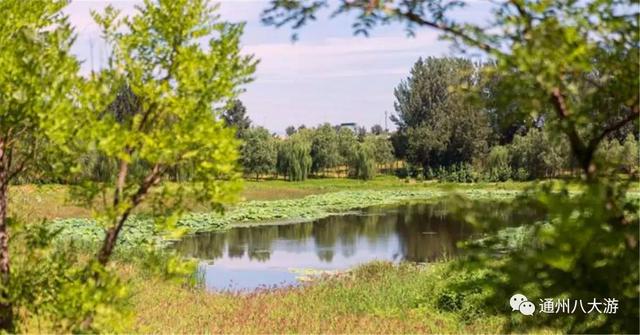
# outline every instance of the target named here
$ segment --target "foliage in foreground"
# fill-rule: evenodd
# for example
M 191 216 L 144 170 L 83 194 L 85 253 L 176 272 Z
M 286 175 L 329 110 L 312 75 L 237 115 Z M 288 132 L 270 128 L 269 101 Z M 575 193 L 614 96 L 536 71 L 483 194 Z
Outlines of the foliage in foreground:
M 15 303 L 18 318 L 16 328 L 20 333 L 74 333 L 88 330 L 106 332 L 126 332 L 130 330 L 135 319 L 135 312 L 131 299 L 134 293 L 130 278 L 122 277 L 117 269 L 127 266 L 137 267 L 142 275 L 151 275 L 169 285 L 173 280 L 189 285 L 191 276 L 195 270 L 195 262 L 186 262 L 171 253 L 149 249 L 137 254 L 130 254 L 125 258 L 117 258 L 116 265 L 105 268 L 93 260 L 91 254 L 83 253 L 72 244 L 64 244 L 52 243 L 59 232 L 52 232 L 47 223 L 18 225 L 11 226 L 15 233 L 11 251 L 15 254 L 11 276 L 10 297 Z M 92 316 L 88 322 L 87 315 Z
M 233 200 L 238 190 L 237 145 L 233 132 L 218 118 L 221 106 L 237 95 L 239 86 L 249 81 L 256 64 L 252 57 L 239 54 L 243 25 L 220 21 L 215 6 L 206 0 L 186 1 L 144 1 L 131 17 L 120 17 L 118 11 L 108 5 L 103 14 L 93 13 L 93 18 L 102 29 L 102 36 L 110 49 L 109 60 L 104 68 L 74 82 L 74 88 L 58 83 L 78 71 L 77 63 L 68 53 L 73 40 L 72 31 L 62 11 L 67 1 L 13 1 L 1 3 L 2 14 L 11 19 L 0 36 L 2 43 L 0 61 L 3 65 L 0 85 L 11 95 L 24 101 L 10 102 L 9 110 L 17 117 L 5 117 L 4 107 L 0 109 L 0 329 L 13 332 L 16 319 L 35 302 L 39 313 L 45 315 L 62 330 L 97 332 L 116 326 L 122 303 L 119 298 L 126 285 L 115 280 L 108 265 L 125 223 L 143 201 L 149 205 L 159 230 L 170 230 L 185 206 L 184 199 L 189 198 L 221 211 L 221 202 Z M 10 271 L 8 223 L 16 220 L 5 219 L 8 181 L 24 167 L 33 167 L 27 158 L 17 161 L 19 169 L 15 170 L 10 166 L 13 158 L 14 139 L 4 140 L 13 130 L 20 134 L 18 148 L 36 147 L 40 139 L 56 150 L 53 178 L 62 176 L 77 181 L 72 196 L 92 209 L 97 228 L 103 231 L 99 247 L 92 246 L 92 257 L 81 263 L 62 258 L 54 251 L 48 259 L 53 263 L 37 271 Z M 88 177 L 84 165 L 86 156 L 99 158 L 113 164 L 117 177 L 106 182 Z M 19 290 L 15 287 L 52 279 L 43 300 L 29 299 L 32 292 Z M 183 166 L 191 166 L 193 174 L 188 188 L 169 183 L 172 173 Z M 60 112 L 49 102 L 67 99 L 74 103 L 64 104 Z M 29 262 L 21 249 L 15 261 Z M 6 47 L 19 35 L 16 47 Z M 51 68 L 61 70 L 60 79 Z M 45 309 L 56 309 L 55 313 L 46 314 Z M 16 263 L 15 267 L 20 270 L 25 264 Z M 108 321 L 101 320 L 106 312 Z
M 535 326 L 551 326 L 569 333 L 638 333 L 639 298 L 639 286 L 638 231 L 639 227 L 638 200 L 625 197 L 626 187 L 613 188 L 609 185 L 591 184 L 582 192 L 570 198 L 567 191 L 553 192 L 547 187 L 533 188 L 505 207 L 505 211 L 518 211 L 522 208 L 536 208 L 546 215 L 542 221 L 530 224 L 517 243 L 513 243 L 513 235 L 493 234 L 479 242 L 470 242 L 469 258 L 460 264 L 468 271 L 489 271 L 481 280 L 470 280 L 456 289 L 460 292 L 480 287 L 490 293 L 484 303 L 488 306 L 501 306 L 514 293 L 522 293 L 537 305 L 540 299 L 550 298 L 555 301 L 564 299 L 581 300 L 586 304 L 596 298 L 600 303 L 605 298 L 617 299 L 619 308 L 615 314 L 594 313 L 550 314 L 540 314 L 538 309 L 534 318 L 516 319 L 511 325 L 519 331 Z M 486 230 L 505 225 L 504 219 L 466 202 L 459 210 L 469 222 Z M 509 308 L 495 308 L 498 314 L 513 314 Z

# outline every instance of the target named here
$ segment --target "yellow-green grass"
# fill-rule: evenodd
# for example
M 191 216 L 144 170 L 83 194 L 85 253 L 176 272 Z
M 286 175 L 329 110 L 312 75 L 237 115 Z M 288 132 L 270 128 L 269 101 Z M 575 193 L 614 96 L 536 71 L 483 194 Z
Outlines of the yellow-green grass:
M 355 269 L 336 278 L 322 279 L 315 283 L 301 287 L 258 291 L 244 294 L 207 292 L 199 288 L 188 287 L 155 277 L 135 276 L 133 287 L 136 292 L 133 301 L 135 320 L 132 331 L 150 333 L 358 333 L 500 333 L 506 318 L 480 313 L 471 318 L 464 312 L 447 312 L 437 308 L 437 296 L 443 291 L 448 275 L 448 265 L 444 262 L 421 267 L 407 264 L 396 266 L 386 263 L 376 262 Z
M 423 181 L 405 180 L 390 176 L 381 176 L 369 181 L 364 181 L 342 178 L 326 178 L 310 179 L 300 182 L 290 182 L 282 180 L 275 180 L 245 181 L 243 190 L 240 195 L 240 201 L 293 199 L 304 197 L 308 195 L 347 190 L 369 190 L 418 189 L 449 190 L 467 190 L 471 189 L 488 190 L 522 190 L 533 183 L 527 182 L 483 183 L 464 184 L 442 183 L 431 181 Z M 18 185 L 10 187 L 10 213 L 30 222 L 46 219 L 63 218 L 82 218 L 91 216 L 90 210 L 83 206 L 70 200 L 68 185 Z M 195 211 L 206 211 L 207 209 L 194 204 L 191 208 Z

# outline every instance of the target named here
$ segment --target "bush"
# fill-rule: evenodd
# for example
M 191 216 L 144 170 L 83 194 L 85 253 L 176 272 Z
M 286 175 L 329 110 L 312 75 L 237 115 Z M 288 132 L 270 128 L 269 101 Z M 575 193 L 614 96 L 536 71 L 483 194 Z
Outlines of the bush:
M 522 180 L 534 179 L 557 176 L 564 168 L 570 166 L 567 157 L 570 157 L 569 149 L 567 143 L 563 141 L 551 141 L 549 134 L 539 129 L 534 128 L 529 130 L 526 135 L 516 135 L 511 143 L 508 147 L 511 170 L 516 172 L 513 179 Z M 522 168 L 525 172 L 520 171 Z
M 405 166 L 403 166 L 403 167 L 395 169 L 395 174 L 398 178 L 403 179 L 407 178 L 409 175 L 409 171 L 407 167 Z
M 502 181 L 506 181 L 512 177 L 512 170 L 509 164 L 509 151 L 507 147 L 503 146 L 494 146 L 491 150 L 487 158 L 485 169 L 485 178 L 489 181 L 497 182 Z
M 566 184 L 561 187 L 551 185 L 537 186 L 527 192 L 525 196 L 506 206 L 504 210 L 520 211 L 524 208 L 538 208 L 544 215 L 544 220 L 530 226 L 522 243 L 512 243 L 513 234 L 491 234 L 480 243 L 471 243 L 466 261 L 462 262 L 461 268 L 466 271 L 487 271 L 487 276 L 483 278 L 469 279 L 465 286 L 471 289 L 481 288 L 490 293 L 484 301 L 484 309 L 507 315 L 518 332 L 535 327 L 554 327 L 562 332 L 575 333 L 593 332 L 600 333 L 638 333 L 639 302 L 638 297 L 639 268 L 638 243 L 638 199 L 630 200 L 626 194 L 627 186 L 609 181 L 598 181 L 586 185 L 580 194 L 570 196 Z M 536 303 L 545 298 L 559 299 L 584 300 L 585 306 L 595 298 L 600 302 L 605 298 L 616 298 L 620 307 L 616 314 L 596 313 L 578 313 L 563 315 L 538 315 L 534 318 L 522 319 L 504 305 L 515 292 L 523 294 Z M 492 229 L 508 224 L 503 215 L 466 203 L 461 203 L 463 210 L 457 212 L 469 222 Z
M 604 140 L 596 152 L 596 156 L 599 162 L 605 167 L 613 168 L 614 170 L 632 174 L 638 170 L 638 155 L 639 157 L 638 146 L 635 136 L 629 133 L 622 144 L 616 139 Z
M 475 182 L 479 180 L 478 176 L 474 170 L 472 165 L 467 163 L 458 163 L 445 168 L 441 166 L 434 170 L 430 169 L 427 169 L 427 176 L 433 176 L 440 181 L 451 182 L 468 183 Z

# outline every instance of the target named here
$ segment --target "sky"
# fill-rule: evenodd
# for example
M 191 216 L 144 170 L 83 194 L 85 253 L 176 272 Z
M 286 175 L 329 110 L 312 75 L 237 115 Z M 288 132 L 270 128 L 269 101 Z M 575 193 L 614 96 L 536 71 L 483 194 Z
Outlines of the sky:
M 393 104 L 394 100 L 393 89 L 407 76 L 412 65 L 419 57 L 456 55 L 454 51 L 447 42 L 438 40 L 438 31 L 427 29 L 418 29 L 415 37 L 409 39 L 400 24 L 376 28 L 369 37 L 354 36 L 350 26 L 352 22 L 347 15 L 329 19 L 329 12 L 324 12 L 317 21 L 309 24 L 299 32 L 299 41 L 291 42 L 291 28 L 277 28 L 265 26 L 260 23 L 260 12 L 269 5 L 266 0 L 222 0 L 219 11 L 223 20 L 233 22 L 247 22 L 241 44 L 243 53 L 252 54 L 260 60 L 253 82 L 244 86 L 244 91 L 239 97 L 246 106 L 248 115 L 256 125 L 264 126 L 273 132 L 282 134 L 287 126 L 313 126 L 327 122 L 334 124 L 353 122 L 369 128 L 375 124 L 385 125 L 385 110 L 389 116 L 394 112 Z M 108 51 L 101 40 L 100 32 L 90 15 L 91 10 L 101 11 L 108 3 L 122 10 L 123 15 L 135 14 L 135 5 L 141 2 L 132 0 L 102 1 L 75 0 L 65 10 L 78 35 L 73 51 L 83 62 L 83 71 L 100 68 L 105 62 Z M 487 19 L 490 11 L 489 3 L 483 0 L 474 0 L 469 7 L 459 11 L 458 18 L 480 23 Z M 392 122 L 387 120 L 388 128 L 393 129 Z

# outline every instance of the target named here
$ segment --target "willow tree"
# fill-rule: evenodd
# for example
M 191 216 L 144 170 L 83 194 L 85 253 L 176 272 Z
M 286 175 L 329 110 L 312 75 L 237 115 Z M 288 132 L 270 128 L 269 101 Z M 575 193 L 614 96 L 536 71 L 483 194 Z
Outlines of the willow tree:
M 311 144 L 299 134 L 295 134 L 295 135 L 280 143 L 278 148 L 276 168 L 280 174 L 290 181 L 305 181 L 311 171 L 312 164 L 311 149 Z
M 11 296 L 13 292 L 9 292 L 11 277 L 11 268 L 9 223 L 14 220 L 8 217 L 8 187 L 10 183 L 28 171 L 42 154 L 39 144 L 46 140 L 45 134 L 55 126 L 69 109 L 70 103 L 67 94 L 79 66 L 68 50 L 73 40 L 73 32 L 61 11 L 67 1 L 30 1 L 8 0 L 0 2 L 0 13 L 3 17 L 0 21 L 0 328 L 11 332 L 14 328 L 14 315 Z

